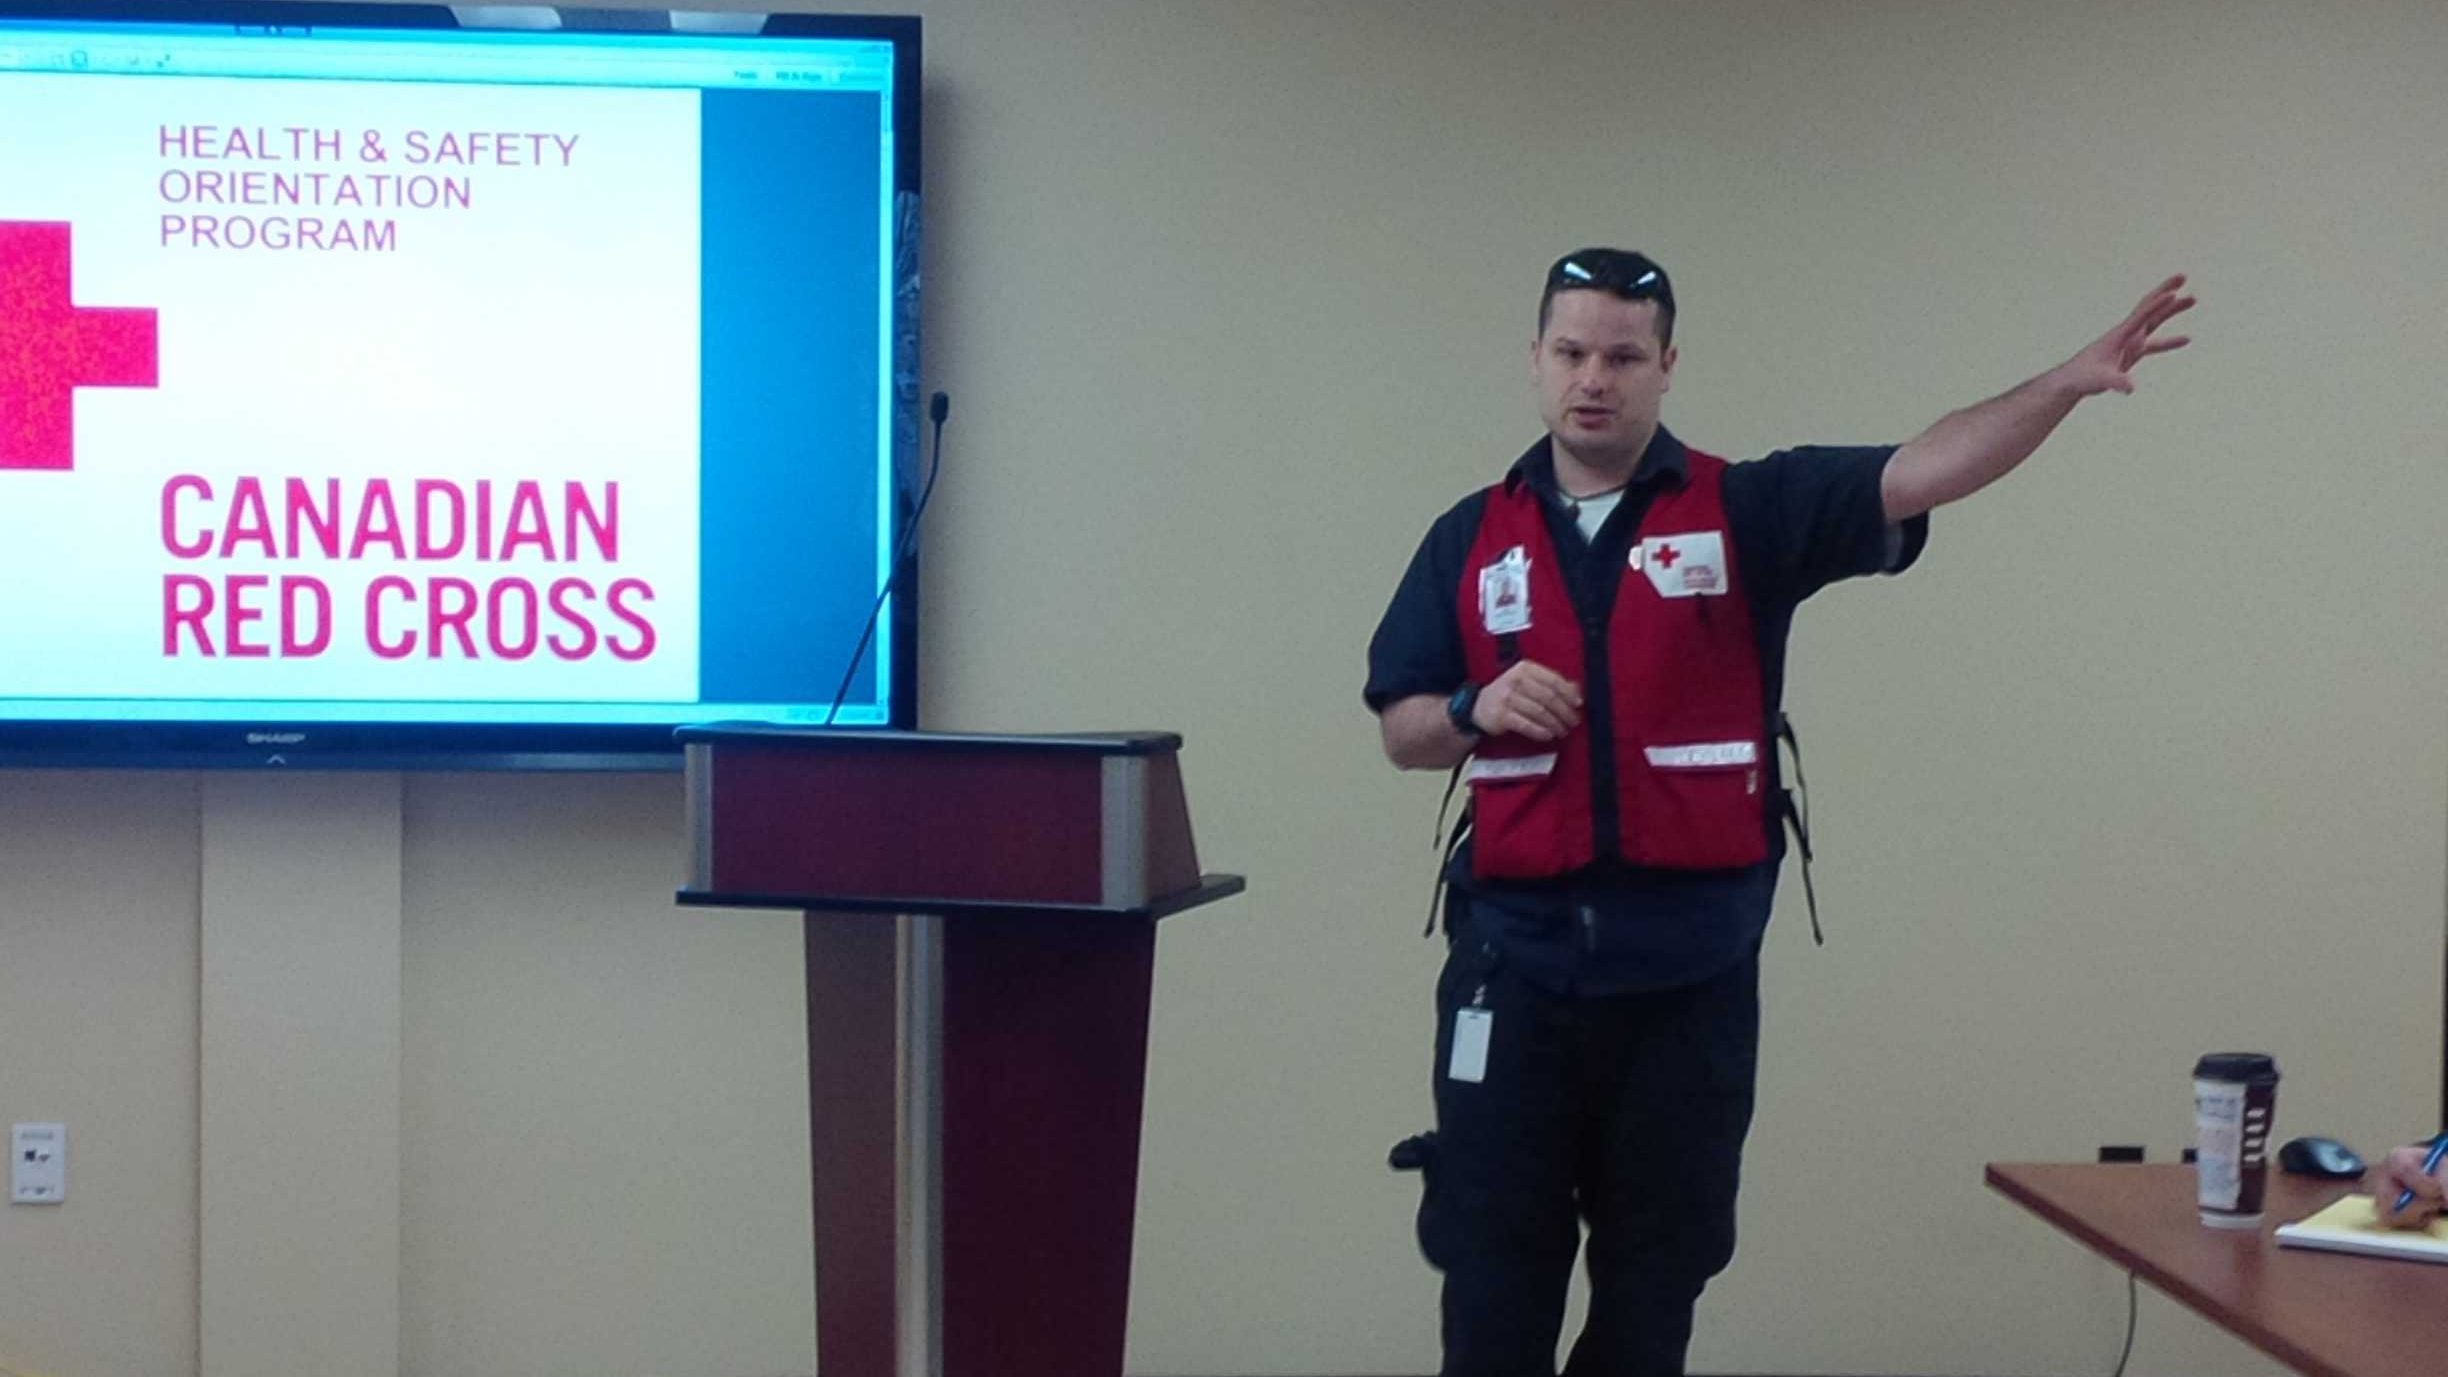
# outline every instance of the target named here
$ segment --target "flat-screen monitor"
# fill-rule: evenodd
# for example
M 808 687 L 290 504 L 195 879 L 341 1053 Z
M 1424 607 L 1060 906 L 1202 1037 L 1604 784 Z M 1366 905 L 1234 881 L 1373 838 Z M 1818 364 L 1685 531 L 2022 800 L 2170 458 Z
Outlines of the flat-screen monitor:
M 0 765 L 653 768 L 677 765 L 674 727 L 717 720 L 893 728 L 913 726 L 914 590 L 903 539 L 922 436 L 917 363 L 918 22 L 914 19 L 435 6 L 0 1 Z

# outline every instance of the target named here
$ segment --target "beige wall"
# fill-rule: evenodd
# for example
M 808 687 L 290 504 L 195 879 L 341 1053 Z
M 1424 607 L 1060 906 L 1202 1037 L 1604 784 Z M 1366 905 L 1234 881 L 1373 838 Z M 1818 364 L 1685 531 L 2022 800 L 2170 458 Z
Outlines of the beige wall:
M 2375 1146 L 2431 1128 L 2437 1097 L 2448 762 L 2443 352 L 2447 11 L 2433 4 L 1169 4 L 1035 0 L 928 6 L 928 375 L 955 397 L 945 481 L 929 519 L 923 666 L 928 726 L 995 729 L 1177 727 L 1207 863 L 1251 875 L 1246 898 L 1169 924 L 1161 942 L 1130 1357 L 1139 1373 L 1422 1371 L 1434 1364 L 1433 1280 L 1409 1241 L 1413 1186 L 1381 1166 L 1387 1144 L 1426 1123 L 1431 944 L 1418 940 L 1438 782 L 1386 769 L 1358 697 L 1364 641 L 1425 523 L 1535 434 L 1523 360 L 1538 272 L 1557 251 L 1594 239 L 1645 245 L 1674 270 L 1685 307 L 1669 421 L 1696 443 L 1738 456 L 1793 442 L 1893 440 L 2078 348 L 2165 270 L 2192 271 L 2204 296 L 2194 349 L 2151 368 L 2140 396 L 2087 405 L 2023 475 L 1939 519 L 1928 558 L 1904 581 L 1831 591 L 1800 619 L 1790 699 L 1809 749 L 1830 947 L 1811 949 L 1792 884 L 1768 945 L 1768 1042 L 1738 1263 L 1704 1304 L 1694 1363 L 1705 1371 L 2104 1371 L 2122 1333 L 2120 1279 L 1979 1186 L 1984 1160 L 2083 1157 L 2103 1141 L 2182 1145 L 2190 1059 L 2213 1046 L 2266 1046 L 2282 1059 L 2281 1126 Z M 811 1364 L 793 935 L 786 921 L 673 910 L 678 790 L 670 779 L 412 778 L 400 794 L 400 1367 L 405 1373 L 784 1373 Z M 0 1360 L 60 1376 L 194 1370 L 200 791 L 186 779 L 0 775 L 0 1120 L 68 1119 L 76 1200 L 60 1211 L 0 1210 Z M 2136 1377 L 2271 1370 L 2191 1319 L 2148 1305 Z
M 45 1374 L 181 1374 L 195 1371 L 198 1337 L 199 788 L 192 778 L 0 773 L 0 1123 L 58 1121 L 69 1127 L 68 1200 L 58 1207 L 0 1206 L 0 1373 L 21 1366 Z

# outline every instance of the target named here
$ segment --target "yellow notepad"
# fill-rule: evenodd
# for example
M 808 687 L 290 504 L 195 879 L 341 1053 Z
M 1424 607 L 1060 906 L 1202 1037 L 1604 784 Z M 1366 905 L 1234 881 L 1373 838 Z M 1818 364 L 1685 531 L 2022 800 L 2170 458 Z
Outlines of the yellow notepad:
M 2380 1224 L 2373 1196 L 2349 1194 L 2304 1220 L 2280 1226 L 2274 1234 L 2281 1245 L 2435 1262 L 2448 1263 L 2448 1218 L 2433 1220 L 2426 1230 L 2393 1230 Z

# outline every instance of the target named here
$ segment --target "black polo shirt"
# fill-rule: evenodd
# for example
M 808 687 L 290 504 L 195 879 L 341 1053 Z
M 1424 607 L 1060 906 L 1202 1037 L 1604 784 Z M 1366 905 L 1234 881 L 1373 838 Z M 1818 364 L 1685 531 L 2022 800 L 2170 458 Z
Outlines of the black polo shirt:
M 1771 803 L 1769 859 L 1751 867 L 1706 871 L 1660 870 L 1607 859 L 1572 875 L 1536 882 L 1475 880 L 1467 841 L 1456 853 L 1445 877 L 1463 901 L 1456 909 L 1471 939 L 1495 941 L 1531 977 L 1552 988 L 1594 994 L 1673 987 L 1714 976 L 1755 951 L 1769 918 L 1785 835 Z M 1764 738 L 1772 746 L 1784 679 L 1785 650 L 1793 612 L 1808 596 L 1843 577 L 1900 572 L 1916 561 L 1928 537 L 1926 515 L 1892 527 L 1885 519 L 1880 479 L 1893 447 L 1804 447 L 1729 466 L 1722 482 L 1728 529 L 1759 643 L 1766 707 Z M 1373 711 L 1419 694 L 1448 695 L 1467 677 L 1455 601 L 1487 498 L 1483 490 L 1466 497 L 1437 520 L 1412 559 L 1371 641 L 1365 699 Z M 1592 540 L 1586 539 L 1556 486 L 1551 441 L 1544 437 L 1516 461 L 1504 482 L 1528 484 L 1545 497 L 1550 536 L 1577 613 L 1607 616 L 1642 515 L 1660 488 L 1689 481 L 1687 449 L 1662 427 L 1640 459 L 1626 493 Z M 1771 789 L 1782 787 L 1777 751 L 1771 749 Z

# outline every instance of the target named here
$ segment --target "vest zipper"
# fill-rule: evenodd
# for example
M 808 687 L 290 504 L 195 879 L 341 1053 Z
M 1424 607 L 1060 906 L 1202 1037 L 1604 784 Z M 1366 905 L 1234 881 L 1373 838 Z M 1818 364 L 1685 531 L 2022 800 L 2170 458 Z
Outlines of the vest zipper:
M 1605 625 L 1612 606 L 1601 614 L 1582 613 L 1580 622 L 1584 643 L 1584 701 L 1587 713 L 1592 791 L 1591 820 L 1594 864 L 1619 854 L 1620 822 L 1611 691 L 1611 669 Z

